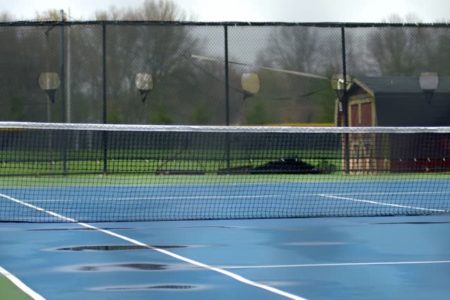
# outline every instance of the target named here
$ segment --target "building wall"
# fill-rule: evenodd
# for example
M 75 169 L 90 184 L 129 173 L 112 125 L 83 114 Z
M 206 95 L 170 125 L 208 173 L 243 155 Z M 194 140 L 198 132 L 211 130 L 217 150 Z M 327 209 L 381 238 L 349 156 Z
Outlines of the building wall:
M 420 136 L 404 136 L 360 134 L 351 134 L 348 141 L 349 167 L 350 173 L 393 172 L 450 172 L 450 136 L 435 136 L 430 140 Z M 378 126 L 450 126 L 450 93 L 445 94 L 441 93 L 435 94 L 431 100 L 427 101 L 421 91 L 416 93 L 396 92 L 375 94 L 368 89 L 355 84 L 350 91 L 348 107 L 349 125 L 355 127 Z

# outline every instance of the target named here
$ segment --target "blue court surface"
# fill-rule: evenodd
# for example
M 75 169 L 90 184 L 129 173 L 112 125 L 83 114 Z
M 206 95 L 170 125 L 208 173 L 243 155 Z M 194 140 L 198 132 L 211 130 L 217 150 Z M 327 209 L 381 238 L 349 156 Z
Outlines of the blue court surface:
M 60 221 L 66 217 L 79 221 L 91 222 L 165 220 L 276 218 L 337 216 L 378 216 L 401 215 L 438 214 L 450 212 L 450 191 L 449 178 L 428 180 L 376 180 L 274 183 L 266 182 L 225 184 L 221 183 L 195 184 L 169 184 L 44 187 L 0 188 L 0 219 L 16 221 Z M 38 207 L 61 215 L 62 218 L 43 212 Z
M 82 187 L 0 188 L 0 199 L 4 216 L 13 215 L 17 218 L 39 220 L 43 217 L 65 223 L 25 223 L 5 222 L 0 224 L 0 265 L 18 278 L 33 291 L 47 299 L 448 299 L 450 292 L 450 219 L 447 213 L 450 206 L 450 190 L 446 180 L 386 181 L 340 183 L 240 184 L 222 191 L 219 185 L 177 185 Z M 130 218 L 138 218 L 141 213 L 146 217 L 165 218 L 227 218 L 232 214 L 234 220 L 123 222 Z M 356 215 L 351 217 L 288 218 L 291 213 L 296 216 L 304 212 L 305 216 L 336 215 Z M 111 218 L 115 215 L 120 222 L 89 223 L 89 219 Z M 254 217 L 266 217 L 269 212 L 283 218 L 246 219 L 245 212 Z M 433 216 L 386 216 L 392 214 L 440 214 Z M 371 213 L 385 217 L 356 217 Z
M 0 264 L 20 279 L 33 290 L 47 299 L 447 299 L 450 294 L 450 225 L 448 216 L 433 217 L 422 217 L 345 218 L 213 221 L 204 221 L 95 224 L 98 228 L 108 229 L 107 233 L 73 224 L 27 224 L 5 223 L 0 226 Z M 157 249 L 142 248 L 135 243 L 144 243 Z M 119 234 L 119 237 L 111 236 L 109 232 Z M 133 238 L 133 243 L 121 238 Z

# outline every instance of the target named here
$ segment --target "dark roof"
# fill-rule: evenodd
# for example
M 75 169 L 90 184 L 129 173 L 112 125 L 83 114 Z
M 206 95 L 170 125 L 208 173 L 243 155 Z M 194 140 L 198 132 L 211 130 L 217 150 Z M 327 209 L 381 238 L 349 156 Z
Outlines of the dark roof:
M 450 126 L 450 94 L 435 93 L 430 100 L 426 99 L 424 94 L 418 94 L 386 93 L 376 95 L 375 101 L 377 116 L 377 124 L 380 126 Z
M 450 77 L 441 77 L 438 88 L 431 98 L 427 98 L 424 92 L 420 89 L 417 77 L 394 77 L 365 77 L 357 78 L 360 82 L 374 92 L 378 126 L 450 126 Z
M 370 89 L 375 93 L 423 93 L 419 85 L 419 80 L 418 76 L 384 76 L 382 77 L 358 77 L 357 79 L 362 82 Z M 439 84 L 437 89 L 434 93 L 450 93 L 450 76 L 439 76 Z

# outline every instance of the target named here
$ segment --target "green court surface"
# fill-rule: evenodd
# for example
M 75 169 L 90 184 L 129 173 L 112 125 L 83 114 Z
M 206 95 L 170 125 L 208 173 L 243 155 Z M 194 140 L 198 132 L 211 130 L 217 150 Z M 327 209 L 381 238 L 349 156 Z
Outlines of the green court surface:
M 31 298 L 26 294 L 22 291 L 8 279 L 4 276 L 0 274 L 0 299 L 15 300 L 30 300 Z

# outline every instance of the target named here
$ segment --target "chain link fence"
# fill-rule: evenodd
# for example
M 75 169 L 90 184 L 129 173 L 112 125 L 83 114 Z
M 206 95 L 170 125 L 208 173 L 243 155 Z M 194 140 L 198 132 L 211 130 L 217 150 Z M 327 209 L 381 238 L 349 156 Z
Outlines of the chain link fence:
M 419 94 L 418 77 L 422 72 L 435 72 L 439 73 L 441 97 L 448 97 L 447 77 L 450 72 L 450 27 L 445 24 L 368 24 L 214 23 L 166 22 L 95 21 L 91 22 L 26 22 L 0 23 L 0 106 L 0 120 L 7 121 L 155 124 L 240 125 L 316 123 L 336 123 L 336 93 L 330 83 L 333 74 L 348 74 L 361 87 L 361 91 L 354 90 L 354 97 L 370 94 L 402 94 L 404 99 L 400 108 L 415 105 L 407 103 L 408 95 Z M 58 74 L 60 84 L 51 90 L 38 84 L 42 73 Z M 147 91 L 139 91 L 136 85 L 136 74 L 150 74 L 152 81 Z M 438 101 L 433 103 L 441 114 L 439 118 L 450 119 L 450 104 Z M 354 120 L 357 112 L 350 112 L 350 118 Z

